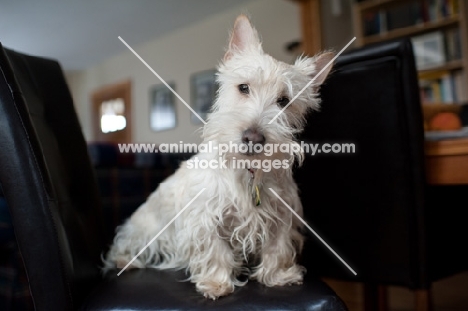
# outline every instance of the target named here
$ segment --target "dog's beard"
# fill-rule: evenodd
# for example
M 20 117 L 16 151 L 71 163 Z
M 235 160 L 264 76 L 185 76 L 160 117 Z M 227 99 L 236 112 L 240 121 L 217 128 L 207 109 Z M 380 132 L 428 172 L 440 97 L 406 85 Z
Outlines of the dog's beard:
M 282 163 L 286 160 L 290 166 L 302 164 L 304 157 L 304 153 L 299 143 L 295 141 L 289 141 L 291 142 L 275 143 L 269 143 L 271 146 L 277 146 L 267 150 L 264 149 L 260 152 L 234 152 L 230 151 L 226 152 L 221 155 L 222 159 L 227 161 L 231 168 L 238 168 L 234 165 L 239 163 L 239 161 L 243 161 L 240 163 L 246 163 L 246 167 L 239 167 L 247 169 L 255 168 L 251 165 L 254 161 L 256 163 L 266 161 L 272 162 L 276 160 Z

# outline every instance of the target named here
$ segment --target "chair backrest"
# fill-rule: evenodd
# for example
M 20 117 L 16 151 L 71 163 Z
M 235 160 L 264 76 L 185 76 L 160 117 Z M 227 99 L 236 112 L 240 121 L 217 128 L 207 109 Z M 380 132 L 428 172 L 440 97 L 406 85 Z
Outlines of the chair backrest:
M 55 61 L 26 55 L 5 49 L 0 44 L 0 179 L 13 221 L 17 241 L 22 254 L 36 310 L 71 310 L 76 308 L 84 296 L 88 294 L 99 275 L 99 258 L 102 247 L 100 228 L 100 202 L 94 175 L 88 156 L 86 145 L 60 65 Z
M 412 285 L 424 283 L 426 248 L 424 232 L 424 193 L 425 189 L 423 121 L 419 96 L 418 82 L 411 42 L 406 39 L 354 50 L 338 58 L 331 74 L 321 89 L 322 106 L 321 111 L 311 115 L 301 139 L 308 142 L 337 144 L 335 150 L 344 143 L 355 144 L 355 154 L 320 153 L 306 158 L 304 166 L 296 172 L 296 180 L 299 184 L 306 217 L 310 223 L 359 275 L 355 276 L 326 249 L 319 251 L 313 247 L 314 253 L 306 256 L 321 275 L 360 281 Z

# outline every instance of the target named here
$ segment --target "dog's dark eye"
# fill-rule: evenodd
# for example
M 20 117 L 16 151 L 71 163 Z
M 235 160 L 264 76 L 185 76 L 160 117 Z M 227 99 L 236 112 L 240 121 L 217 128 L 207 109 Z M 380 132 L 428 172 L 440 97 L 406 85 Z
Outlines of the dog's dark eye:
M 289 98 L 285 96 L 284 96 L 277 98 L 277 102 L 279 106 L 284 107 L 289 103 Z
M 245 94 L 249 94 L 250 90 L 249 89 L 249 85 L 247 84 L 240 84 L 239 86 L 238 84 L 238 88 L 240 92 L 240 93 Z

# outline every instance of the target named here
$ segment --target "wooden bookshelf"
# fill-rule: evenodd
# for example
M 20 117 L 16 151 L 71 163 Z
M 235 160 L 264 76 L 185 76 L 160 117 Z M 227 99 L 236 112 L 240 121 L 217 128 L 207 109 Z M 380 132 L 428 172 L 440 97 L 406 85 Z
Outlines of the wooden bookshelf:
M 403 0 L 365 0 L 360 2 L 355 2 L 353 6 L 353 16 L 354 28 L 356 35 L 356 46 L 362 46 L 407 37 L 414 37 L 438 31 L 442 31 L 445 40 L 448 32 L 454 29 L 458 29 L 461 42 L 461 58 L 457 60 L 450 60 L 441 65 L 425 69 L 419 70 L 420 76 L 438 72 L 450 72 L 453 74 L 462 75 L 466 84 L 468 81 L 468 1 L 464 0 L 458 0 L 458 12 L 455 14 L 442 15 L 440 11 L 436 11 L 437 18 L 431 15 L 432 18 L 426 18 L 431 14 L 426 11 L 426 15 L 421 14 L 420 19 L 425 19 L 425 22 L 410 26 L 387 30 L 389 16 L 385 14 L 400 6 L 410 5 L 413 1 Z M 365 35 L 365 25 L 369 26 L 368 16 L 383 14 L 379 16 L 377 23 L 371 23 L 371 32 L 374 32 L 376 26 L 380 33 L 369 35 Z M 462 96 L 467 100 L 468 96 L 468 85 L 462 92 Z
M 302 36 L 302 48 L 303 52 L 307 55 L 312 56 L 316 54 L 322 50 L 322 24 L 321 20 L 322 16 L 321 11 L 321 0 L 289 0 L 298 4 L 300 11 L 301 28 Z
M 464 185 L 468 184 L 468 174 L 466 173 L 468 170 L 468 139 L 454 139 L 452 140 L 426 141 L 425 145 L 426 163 L 426 179 L 429 185 Z
M 428 73 L 438 71 L 450 71 L 462 69 L 464 68 L 464 65 L 463 60 L 459 60 L 449 61 L 442 65 L 425 69 L 419 70 L 418 72 L 420 76 L 425 74 Z
M 361 11 L 366 11 L 371 10 L 376 8 L 381 9 L 386 9 L 392 7 L 401 3 L 404 3 L 408 1 L 406 0 L 366 0 L 368 1 L 358 2 L 356 3 L 356 7 Z

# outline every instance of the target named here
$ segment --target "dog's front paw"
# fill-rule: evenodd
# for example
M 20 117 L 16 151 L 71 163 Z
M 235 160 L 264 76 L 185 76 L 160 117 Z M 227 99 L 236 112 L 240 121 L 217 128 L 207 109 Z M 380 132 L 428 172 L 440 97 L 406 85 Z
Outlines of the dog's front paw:
M 216 300 L 217 298 L 228 295 L 234 291 L 234 284 L 229 282 L 204 281 L 203 281 L 196 283 L 196 287 L 199 292 L 203 294 L 205 298 Z
M 255 279 L 259 282 L 265 285 L 270 287 L 274 286 L 297 285 L 301 285 L 303 281 L 303 277 L 305 273 L 306 269 L 299 265 L 296 264 L 288 268 L 265 269 L 264 267 L 259 268 L 251 277 Z

